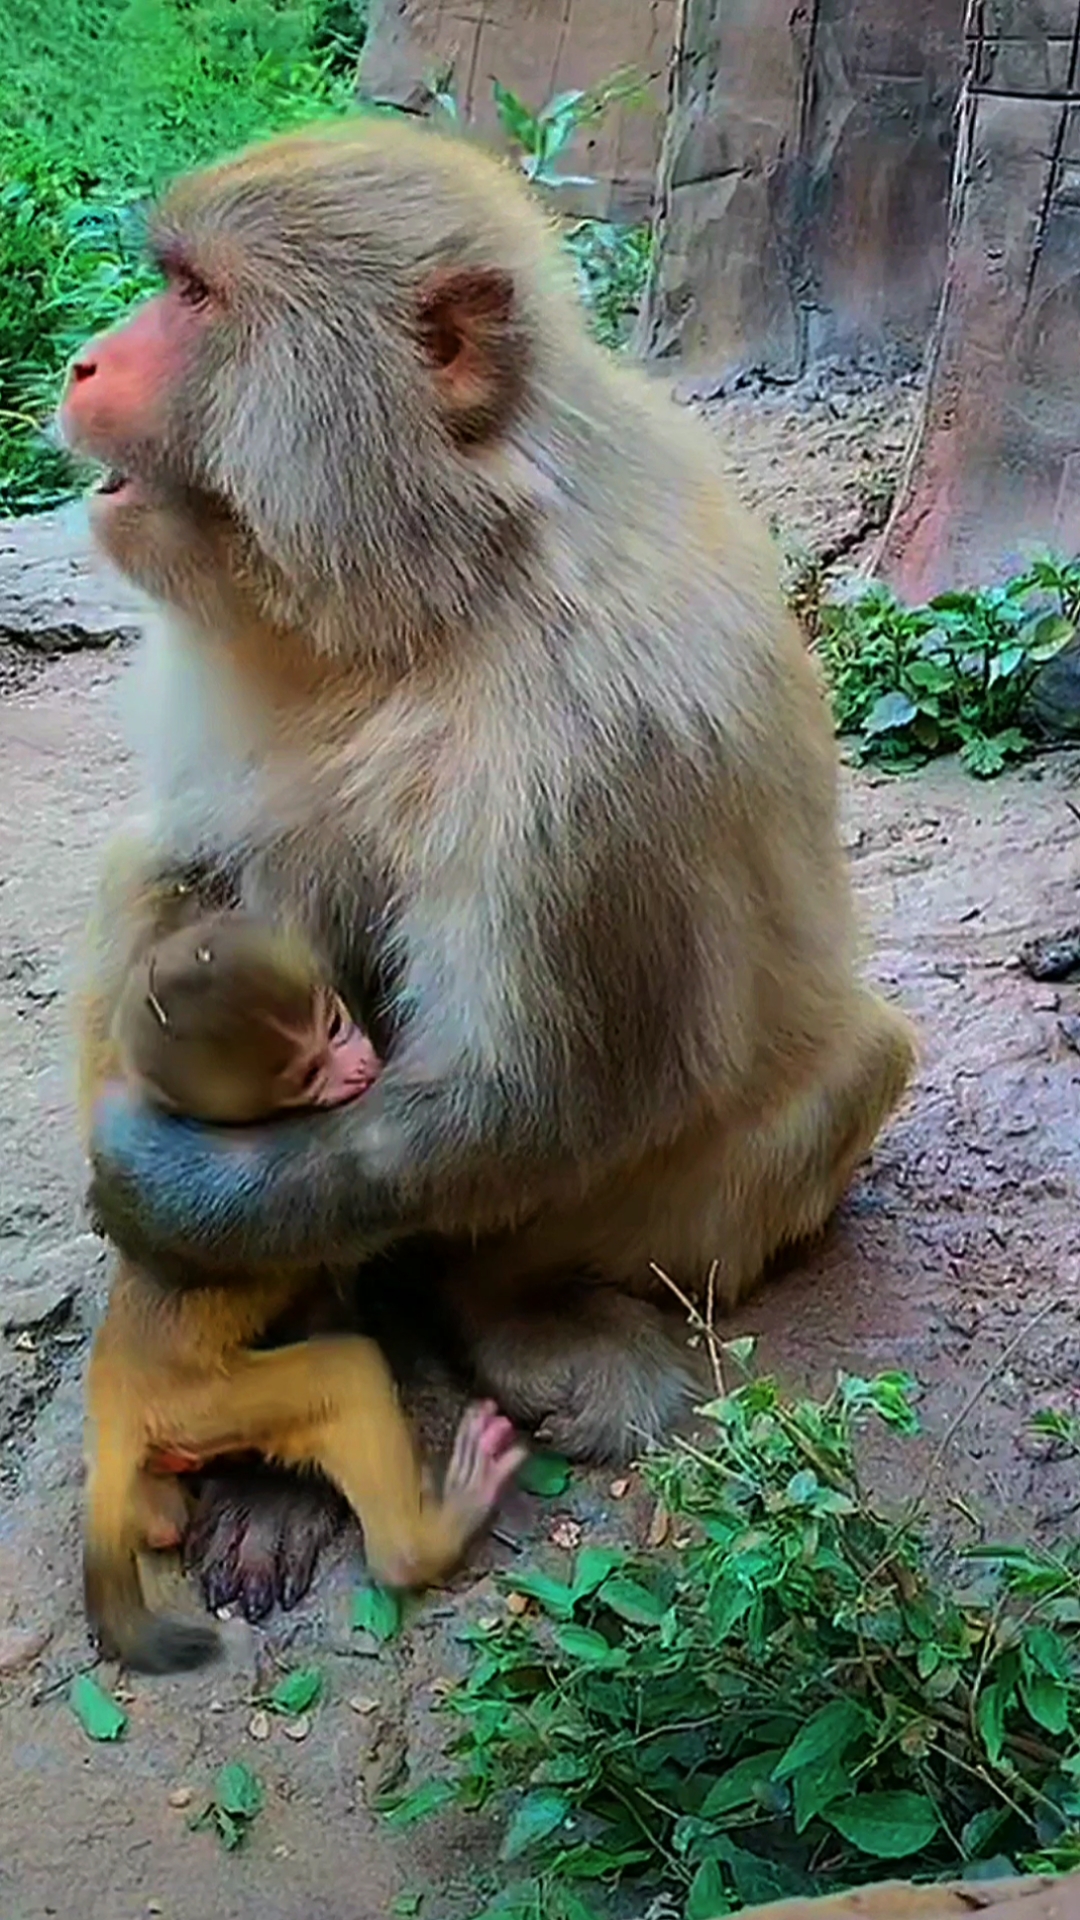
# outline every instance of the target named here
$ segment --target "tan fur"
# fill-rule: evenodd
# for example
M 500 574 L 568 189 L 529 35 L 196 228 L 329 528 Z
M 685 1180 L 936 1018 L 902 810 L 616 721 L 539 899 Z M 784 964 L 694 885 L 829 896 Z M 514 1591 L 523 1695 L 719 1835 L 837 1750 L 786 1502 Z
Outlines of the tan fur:
M 506 169 L 458 142 L 382 120 L 281 139 L 180 185 L 162 212 L 162 233 L 214 288 L 209 357 L 188 362 L 152 459 L 78 422 L 90 381 L 74 393 L 71 436 L 143 475 L 143 498 L 96 513 L 102 544 L 172 611 L 149 644 L 143 701 L 158 860 L 237 858 L 245 903 L 300 920 L 335 978 L 369 989 L 388 1026 L 387 1070 L 359 1120 L 314 1130 L 303 1165 L 276 1167 L 258 1213 L 211 1230 L 192 1191 L 182 1229 L 131 1198 L 97 1151 L 97 1202 L 123 1244 L 223 1269 L 287 1246 L 290 1257 L 349 1261 L 415 1232 L 438 1232 L 460 1249 L 449 1284 L 483 1379 L 506 1405 L 581 1454 L 625 1453 L 666 1425 L 687 1387 L 683 1355 L 662 1320 L 654 1262 L 696 1294 L 715 1265 L 721 1303 L 734 1305 L 781 1248 L 819 1231 L 910 1079 L 914 1051 L 907 1021 L 859 982 L 849 883 L 836 829 L 836 748 L 817 676 L 782 600 L 771 542 L 732 498 L 706 430 L 588 340 L 548 223 Z M 332 1194 L 344 1225 L 323 1245 L 318 1223 Z M 438 300 L 438 365 L 425 325 Z

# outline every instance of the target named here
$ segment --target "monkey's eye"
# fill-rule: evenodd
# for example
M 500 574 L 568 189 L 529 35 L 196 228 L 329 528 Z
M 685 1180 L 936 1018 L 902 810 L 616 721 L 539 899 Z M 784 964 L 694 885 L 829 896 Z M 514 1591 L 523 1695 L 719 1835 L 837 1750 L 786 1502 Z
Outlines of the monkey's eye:
M 321 1070 L 321 1061 L 317 1058 L 306 1071 L 299 1085 L 299 1091 L 303 1094 L 312 1089 L 318 1080 Z
M 333 1042 L 342 1036 L 343 1020 L 340 1007 L 336 1006 L 331 1013 L 327 1030 L 328 1039 Z
M 177 293 L 182 303 L 196 310 L 203 308 L 211 302 L 211 292 L 205 281 L 188 268 L 178 268 L 174 275 L 174 282 Z

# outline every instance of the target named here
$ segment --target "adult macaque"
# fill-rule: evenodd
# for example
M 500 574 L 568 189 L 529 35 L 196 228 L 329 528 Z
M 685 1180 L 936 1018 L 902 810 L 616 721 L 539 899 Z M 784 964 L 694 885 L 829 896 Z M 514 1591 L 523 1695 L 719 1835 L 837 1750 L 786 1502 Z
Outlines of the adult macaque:
M 341 1489 L 362 1524 L 370 1569 L 386 1586 L 421 1587 L 453 1570 L 524 1456 L 509 1424 L 489 1402 L 470 1408 L 460 1423 L 440 1500 L 429 1497 L 389 1367 L 375 1342 L 348 1334 L 253 1350 L 281 1317 L 310 1291 L 316 1276 L 288 1272 L 171 1292 L 123 1261 L 91 1357 L 88 1381 L 89 1464 L 84 1569 L 87 1612 L 106 1654 L 137 1670 L 162 1671 L 199 1665 L 218 1651 L 215 1628 L 149 1610 L 137 1562 L 141 1548 L 179 1543 L 187 1508 L 177 1474 L 197 1471 L 218 1455 L 256 1451 L 291 1466 L 317 1466 Z M 380 1070 L 374 1049 L 302 947 L 243 915 L 221 914 L 178 927 L 137 956 L 119 1002 L 111 1034 L 125 1078 L 160 1108 L 214 1124 L 249 1125 L 298 1108 L 335 1107 L 365 1094 Z
M 909 1080 L 914 1054 L 907 1021 L 858 981 L 849 884 L 835 820 L 836 756 L 826 703 L 781 595 L 772 547 L 719 479 L 708 431 L 588 340 L 555 236 L 521 182 L 491 159 L 440 133 L 379 118 L 279 139 L 178 185 L 161 208 L 154 243 L 168 289 L 75 360 L 61 416 L 69 441 L 110 468 L 91 512 L 100 545 L 165 611 L 146 646 L 141 694 L 150 812 L 142 869 L 208 874 L 255 912 L 298 921 L 386 1063 L 375 1087 L 356 1105 L 279 1121 L 243 1142 L 169 1118 L 115 1085 L 100 1085 L 92 1134 L 93 1198 L 102 1224 L 128 1254 L 165 1278 L 356 1261 L 417 1234 L 439 1236 L 452 1253 L 445 1283 L 485 1392 L 574 1456 L 624 1456 L 666 1427 L 687 1393 L 686 1352 L 652 1263 L 697 1292 L 715 1265 L 717 1302 L 734 1304 L 779 1249 L 819 1231 Z M 296 1491 L 286 1521 L 240 1497 L 201 1525 L 209 1590 L 246 1593 L 245 1555 L 254 1536 L 291 1592 L 308 1542 Z M 110 1010 L 124 934 L 115 914 L 99 939 L 86 1019 L 91 1078 L 113 1073 L 95 1040 Z

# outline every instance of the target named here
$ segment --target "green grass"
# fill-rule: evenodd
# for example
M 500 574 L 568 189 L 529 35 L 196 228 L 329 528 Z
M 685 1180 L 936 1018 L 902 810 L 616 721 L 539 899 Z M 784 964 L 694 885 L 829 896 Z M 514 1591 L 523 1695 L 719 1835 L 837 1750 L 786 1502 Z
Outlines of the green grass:
M 80 477 L 42 435 L 65 363 L 81 341 L 114 321 L 153 284 L 141 251 L 141 216 L 147 201 L 173 176 L 268 133 L 351 109 L 367 0 L 0 0 L 4 61 L 0 82 L 0 516 L 32 511 L 55 504 L 78 488 Z M 612 348 L 623 344 L 648 271 L 648 231 L 583 220 L 567 228 L 581 291 L 598 337 Z M 592 95 L 553 103 L 568 121 L 587 109 L 596 118 L 620 92 L 615 80 Z M 532 114 L 511 95 L 528 126 L 547 129 L 551 113 Z
M 3 0 L 0 13 L 5 58 L 0 85 L 0 514 L 30 511 L 63 497 L 74 485 L 69 463 L 43 443 L 36 424 L 49 410 L 60 371 L 79 340 L 113 322 L 151 283 L 141 257 L 141 204 L 176 173 L 274 130 L 348 108 L 360 43 L 359 16 L 347 0 L 45 0 Z

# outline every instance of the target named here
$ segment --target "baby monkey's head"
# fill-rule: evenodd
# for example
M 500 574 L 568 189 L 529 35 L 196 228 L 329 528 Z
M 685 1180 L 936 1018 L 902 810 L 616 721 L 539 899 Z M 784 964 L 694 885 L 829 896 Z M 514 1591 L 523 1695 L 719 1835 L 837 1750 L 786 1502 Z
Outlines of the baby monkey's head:
M 201 1121 L 236 1125 L 258 1122 L 289 1108 L 336 1106 L 360 1096 L 378 1075 L 380 1061 L 339 997 L 319 975 L 312 957 L 299 941 L 241 913 L 227 913 L 204 918 L 162 939 L 133 968 L 119 1003 L 113 1029 L 124 1073 L 159 1106 Z

